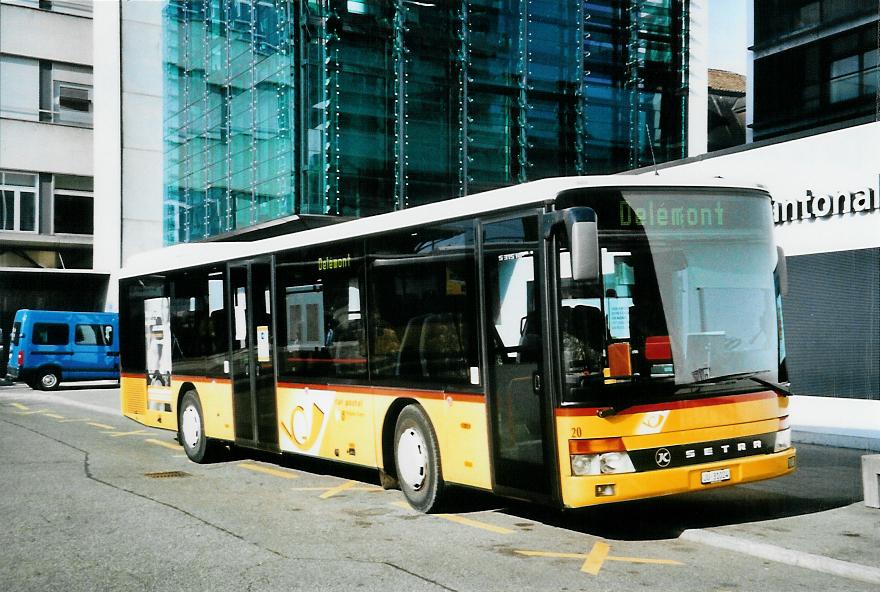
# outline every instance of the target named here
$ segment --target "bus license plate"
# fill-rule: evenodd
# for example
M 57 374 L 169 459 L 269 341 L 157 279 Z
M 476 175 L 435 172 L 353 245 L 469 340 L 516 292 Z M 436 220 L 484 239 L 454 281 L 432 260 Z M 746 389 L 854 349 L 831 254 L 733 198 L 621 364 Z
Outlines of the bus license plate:
M 701 483 L 705 485 L 730 480 L 731 474 L 729 467 L 724 469 L 705 471 L 701 473 Z

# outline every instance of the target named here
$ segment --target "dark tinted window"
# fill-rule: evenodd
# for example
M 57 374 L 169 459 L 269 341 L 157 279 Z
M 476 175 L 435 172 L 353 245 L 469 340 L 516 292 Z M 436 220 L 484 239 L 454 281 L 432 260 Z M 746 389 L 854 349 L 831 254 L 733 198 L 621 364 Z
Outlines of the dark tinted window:
M 32 343 L 38 345 L 66 345 L 69 341 L 69 326 L 65 324 L 43 323 L 35 323 L 33 331 Z
M 122 371 L 134 374 L 145 374 L 147 361 L 146 341 L 147 325 L 145 315 L 145 302 L 164 297 L 168 294 L 164 276 L 156 275 L 134 279 L 120 281 L 120 291 L 119 318 L 122 343 L 120 349 Z
M 469 368 L 477 366 L 476 288 L 473 226 L 470 221 L 401 232 L 368 243 L 371 294 L 370 325 L 372 376 L 378 379 L 427 382 L 442 384 L 468 384 Z
M 56 193 L 54 197 L 54 229 L 56 233 L 85 234 L 94 234 L 93 210 L 94 200 L 92 196 L 68 195 Z
M 174 374 L 201 376 L 205 374 L 205 350 L 207 327 L 207 277 L 203 271 L 188 271 L 176 273 L 171 277 L 171 299 L 170 303 L 171 323 L 171 355 Z
M 113 344 L 113 331 L 112 326 L 99 324 L 79 324 L 75 326 L 75 343 L 79 345 L 95 345 L 108 346 Z
M 291 379 L 299 377 L 346 378 L 366 378 L 366 344 L 362 304 L 364 296 L 362 242 L 345 244 L 333 244 L 321 249 L 308 249 L 278 256 L 276 266 L 276 288 L 279 316 L 277 332 L 279 376 Z

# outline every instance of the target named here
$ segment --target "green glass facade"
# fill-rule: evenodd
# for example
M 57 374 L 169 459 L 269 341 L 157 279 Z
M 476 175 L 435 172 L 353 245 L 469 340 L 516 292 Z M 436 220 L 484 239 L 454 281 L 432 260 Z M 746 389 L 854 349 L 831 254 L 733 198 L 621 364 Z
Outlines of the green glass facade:
M 550 176 L 613 172 L 685 156 L 688 0 L 433 0 L 171 0 L 165 7 L 164 239 L 166 244 L 201 240 L 291 216 L 365 216 Z

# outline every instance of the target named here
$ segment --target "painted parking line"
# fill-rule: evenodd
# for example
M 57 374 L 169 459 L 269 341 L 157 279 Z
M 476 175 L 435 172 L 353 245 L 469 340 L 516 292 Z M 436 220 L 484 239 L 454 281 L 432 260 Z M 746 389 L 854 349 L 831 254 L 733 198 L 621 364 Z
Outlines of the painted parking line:
M 253 463 L 240 463 L 236 466 L 255 472 L 257 472 L 288 479 L 295 479 L 300 476 L 291 472 L 255 464 Z
M 53 413 L 46 413 L 45 416 L 51 418 L 58 420 L 62 420 L 66 418 L 64 416 Z
M 447 520 L 459 524 L 492 532 L 499 534 L 510 534 L 517 531 L 510 529 L 454 514 L 434 514 L 430 516 Z M 411 511 L 415 511 L 406 501 L 397 501 L 390 504 L 395 507 Z
M 614 556 L 610 555 L 610 546 L 606 543 L 599 541 L 594 544 L 589 553 L 566 553 L 524 550 L 514 550 L 517 554 L 531 557 L 564 558 L 578 559 L 583 560 L 580 571 L 593 575 L 597 575 L 606 561 L 613 561 L 643 564 L 670 565 L 683 565 L 682 563 L 674 560 L 632 557 Z
M 133 430 L 135 431 L 125 432 L 119 431 L 105 432 L 112 437 L 132 436 L 139 435 L 148 435 L 151 433 L 144 430 Z M 115 429 L 111 425 L 109 429 Z
M 30 409 L 29 407 L 20 403 L 15 402 L 11 402 L 10 405 L 19 409 L 22 410 L 26 411 Z
M 358 486 L 358 482 L 354 481 L 347 481 L 326 491 L 318 497 L 322 499 L 327 499 L 354 487 Z
M 177 451 L 180 450 L 180 446 L 171 443 L 166 441 L 158 440 L 149 438 L 151 439 L 145 439 L 145 442 L 159 446 L 161 446 L 168 449 Z
M 436 514 L 436 517 L 467 526 L 484 530 L 500 534 L 510 534 L 514 532 L 513 530 L 461 516 L 453 514 Z
M 106 430 L 113 430 L 117 429 L 113 426 L 111 426 L 106 424 L 95 422 L 90 422 L 87 422 L 87 424 L 93 427 L 94 427 Z
M 59 420 L 59 423 L 73 423 L 77 422 L 86 423 L 93 421 L 91 418 L 79 418 L 77 419 L 67 419 Z
M 39 409 L 41 410 L 23 411 L 19 411 L 15 412 L 16 414 L 21 415 L 31 415 L 44 414 L 48 412 L 48 410 L 46 409 Z
M 329 487 L 323 486 L 301 487 L 294 487 L 289 490 L 294 491 L 323 492 L 319 497 L 322 499 L 327 499 L 334 496 L 343 491 L 355 491 L 371 493 L 383 492 L 385 490 L 380 487 L 362 484 L 356 481 L 348 481 L 338 486 Z

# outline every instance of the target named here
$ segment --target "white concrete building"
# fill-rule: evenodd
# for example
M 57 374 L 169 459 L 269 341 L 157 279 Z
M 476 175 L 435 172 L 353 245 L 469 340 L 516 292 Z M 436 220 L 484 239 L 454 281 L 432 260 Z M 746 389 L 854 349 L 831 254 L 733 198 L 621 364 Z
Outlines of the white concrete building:
M 103 308 L 108 274 L 94 273 L 94 229 L 100 225 L 100 213 L 93 202 L 93 131 L 94 100 L 92 34 L 92 1 L 2 0 L 0 4 L 0 327 L 7 329 L 17 308 L 61 308 L 87 310 Z M 0 360 L 0 373 L 4 370 L 6 360 Z
M 94 128 L 94 156 L 101 166 L 95 177 L 95 204 L 102 214 L 102 224 L 95 228 L 95 267 L 115 274 L 131 255 L 162 247 L 163 149 L 163 97 L 162 0 L 138 0 L 129 2 L 97 2 L 94 6 L 94 66 L 96 118 Z M 116 282 L 111 280 L 107 297 L 107 309 L 116 310 Z

